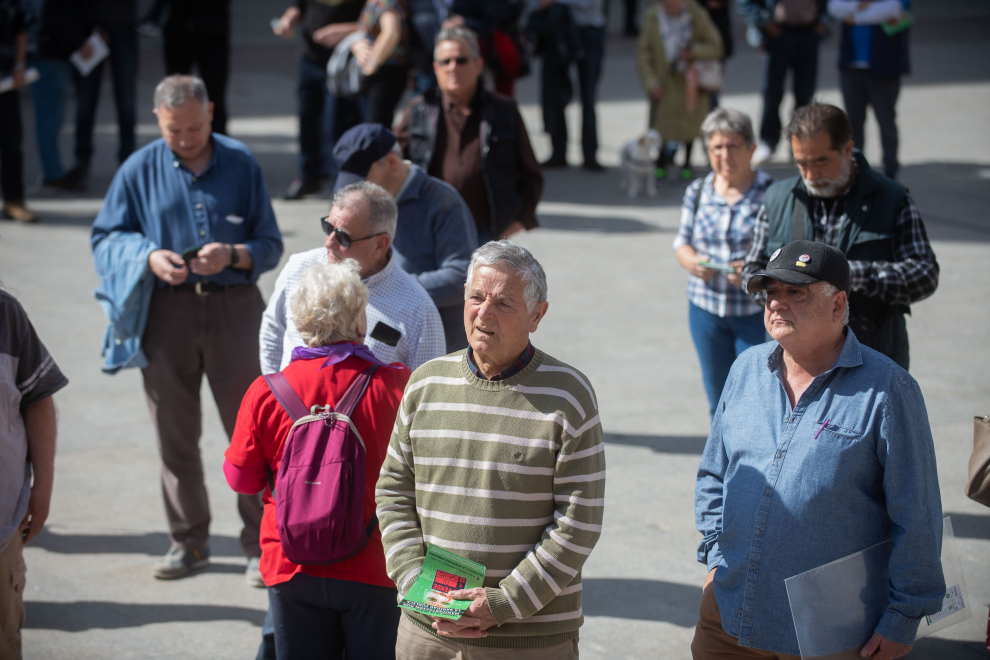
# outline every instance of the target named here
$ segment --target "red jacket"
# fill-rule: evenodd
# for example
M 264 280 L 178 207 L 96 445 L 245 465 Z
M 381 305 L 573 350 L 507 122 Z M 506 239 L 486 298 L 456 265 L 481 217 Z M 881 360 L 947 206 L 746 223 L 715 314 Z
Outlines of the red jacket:
M 282 444 L 292 424 L 292 420 L 275 398 L 263 377 L 258 377 L 247 391 L 241 405 L 231 443 L 226 452 L 224 469 L 229 485 L 238 492 L 252 494 L 263 490 L 264 513 L 261 525 L 260 538 L 262 553 L 260 567 L 265 583 L 270 586 L 288 581 L 297 572 L 319 577 L 328 577 L 390 587 L 395 585 L 387 575 L 380 530 L 376 528 L 366 547 L 352 558 L 327 566 L 300 565 L 290 562 L 283 554 L 277 531 L 275 503 L 268 487 L 268 471 L 277 472 L 282 452 Z M 400 364 L 398 369 L 380 367 L 351 418 L 364 439 L 367 455 L 367 486 L 365 500 L 365 519 L 369 521 L 375 513 L 375 489 L 405 385 L 412 374 Z M 294 360 L 282 372 L 305 404 L 335 405 L 354 379 L 369 365 L 365 360 L 352 356 L 340 362 L 322 369 L 323 359 Z

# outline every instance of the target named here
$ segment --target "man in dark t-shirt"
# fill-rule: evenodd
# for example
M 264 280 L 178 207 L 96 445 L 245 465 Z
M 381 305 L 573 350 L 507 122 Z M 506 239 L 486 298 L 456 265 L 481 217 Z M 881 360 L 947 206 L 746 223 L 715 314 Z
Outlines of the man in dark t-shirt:
M 356 102 L 331 96 L 325 84 L 326 66 L 337 43 L 357 28 L 357 20 L 364 5 L 363 0 L 295 0 L 273 27 L 275 34 L 286 39 L 292 39 L 296 29 L 300 28 L 303 47 L 299 62 L 297 91 L 299 116 L 300 174 L 283 196 L 286 200 L 295 200 L 320 191 L 327 181 L 336 175 L 336 166 L 332 157 L 334 142 L 338 136 L 361 121 L 360 109 Z
M 40 532 L 48 514 L 53 485 L 56 432 L 56 414 L 52 395 L 69 384 L 37 335 L 23 308 L 13 296 L 0 289 L 0 658 L 21 658 L 20 628 L 24 619 L 23 596 L 26 572 L 22 548 Z

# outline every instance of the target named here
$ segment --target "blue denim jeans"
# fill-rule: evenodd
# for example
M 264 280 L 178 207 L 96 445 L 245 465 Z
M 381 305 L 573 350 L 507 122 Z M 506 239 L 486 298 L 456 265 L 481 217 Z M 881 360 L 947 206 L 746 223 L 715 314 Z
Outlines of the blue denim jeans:
M 815 94 L 818 63 L 819 35 L 811 28 L 790 28 L 784 27 L 779 37 L 773 39 L 767 38 L 765 44 L 766 55 L 762 90 L 763 94 L 763 107 L 759 139 L 772 148 L 776 147 L 781 134 L 781 124 L 779 107 L 783 98 L 785 81 L 788 70 L 792 70 L 793 89 L 796 107 L 807 105 Z
M 326 86 L 326 68 L 302 57 L 299 62 L 297 90 L 298 99 L 300 156 L 299 160 L 300 178 L 307 182 L 316 182 L 323 178 L 336 176 L 338 170 L 332 154 L 335 141 L 341 134 L 362 121 L 363 112 L 358 102 L 338 98 L 331 95 Z
M 298 572 L 292 579 L 269 588 L 269 603 L 274 629 L 277 657 L 288 660 L 294 658 L 318 658 L 326 660 L 339 660 L 357 658 L 365 660 L 394 660 L 396 639 L 401 610 L 397 606 L 397 592 L 395 588 L 372 585 L 346 580 L 315 577 Z
M 109 61 L 112 74 L 119 135 L 118 161 L 122 163 L 135 149 L 136 95 L 138 64 L 138 35 L 134 27 L 107 28 L 109 56 L 84 78 L 73 68 L 77 91 L 76 135 L 75 158 L 77 165 L 88 166 L 93 156 L 93 133 L 104 68 Z
M 689 302 L 689 327 L 701 365 L 704 385 L 710 404 L 710 415 L 714 414 L 730 369 L 737 356 L 750 347 L 764 343 L 766 339 L 762 312 L 753 315 L 720 317 L 705 310 Z
M 62 178 L 65 173 L 61 164 L 59 148 L 59 137 L 63 123 L 65 100 L 68 89 L 72 79 L 72 65 L 67 61 L 42 59 L 34 61 L 30 64 L 38 69 L 41 78 L 30 86 L 34 108 L 36 137 L 44 177 L 48 180 L 57 180 Z

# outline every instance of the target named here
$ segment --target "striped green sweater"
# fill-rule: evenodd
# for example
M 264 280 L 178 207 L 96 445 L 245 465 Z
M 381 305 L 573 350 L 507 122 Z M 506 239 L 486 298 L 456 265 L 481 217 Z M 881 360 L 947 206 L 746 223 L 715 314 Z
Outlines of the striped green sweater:
M 604 506 L 605 466 L 603 436 L 593 389 L 581 373 L 538 350 L 527 367 L 508 380 L 491 382 L 477 378 L 469 368 L 464 351 L 430 361 L 414 372 L 404 393 L 377 488 L 377 502 L 388 573 L 403 595 L 411 587 L 423 564 L 427 541 L 485 565 L 488 602 L 497 624 L 484 639 L 457 639 L 459 643 L 501 649 L 546 648 L 575 638 L 583 621 L 581 569 L 600 535 Z M 429 617 L 404 611 L 415 622 L 432 633 Z

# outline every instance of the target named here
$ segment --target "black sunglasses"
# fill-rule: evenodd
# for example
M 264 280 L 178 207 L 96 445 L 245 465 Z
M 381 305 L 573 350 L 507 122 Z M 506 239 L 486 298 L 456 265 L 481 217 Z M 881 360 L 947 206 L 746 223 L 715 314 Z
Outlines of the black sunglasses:
M 349 249 L 354 242 L 365 241 L 380 235 L 386 234 L 386 232 L 380 232 L 358 239 L 353 239 L 349 234 L 342 230 L 333 226 L 328 221 L 330 215 L 320 218 L 321 227 L 326 235 L 336 234 L 336 239 L 343 249 Z
M 459 57 L 448 58 L 440 60 L 437 60 L 437 65 L 438 64 L 442 67 L 447 67 L 451 62 L 455 62 L 457 66 L 463 66 L 467 64 L 470 60 L 470 58 L 463 56 L 457 56 Z

